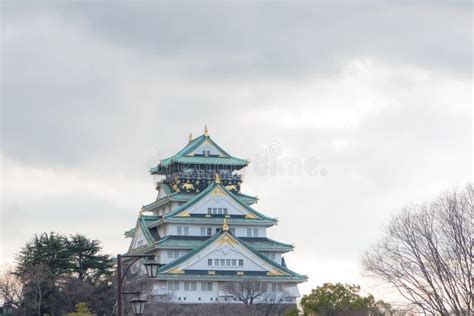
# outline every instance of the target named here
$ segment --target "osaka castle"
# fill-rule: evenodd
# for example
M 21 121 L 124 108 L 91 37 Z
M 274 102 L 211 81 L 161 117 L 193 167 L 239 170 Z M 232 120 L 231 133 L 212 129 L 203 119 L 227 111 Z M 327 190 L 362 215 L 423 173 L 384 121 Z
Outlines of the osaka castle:
M 256 210 L 257 197 L 241 193 L 242 178 L 238 171 L 247 166 L 250 161 L 232 156 L 214 141 L 209 135 L 206 127 L 203 135 L 196 138 L 189 137 L 187 144 L 173 156 L 162 160 L 149 171 L 159 179 L 156 185 L 157 196 L 155 201 L 142 207 L 134 228 L 124 234 L 132 240 L 126 254 L 153 254 L 160 265 L 158 278 L 147 279 L 143 264 L 136 263 L 131 268 L 127 278 L 128 288 L 133 290 L 134 281 L 139 280 L 146 283 L 144 292 L 147 296 L 147 302 L 169 302 L 183 304 L 191 304 L 242 303 L 230 290 L 229 284 L 256 282 L 263 293 L 254 299 L 256 303 L 263 301 L 286 304 L 294 304 L 299 296 L 297 285 L 308 278 L 293 271 L 285 264 L 284 255 L 293 250 L 294 246 L 268 237 L 267 230 L 277 224 L 277 219 Z

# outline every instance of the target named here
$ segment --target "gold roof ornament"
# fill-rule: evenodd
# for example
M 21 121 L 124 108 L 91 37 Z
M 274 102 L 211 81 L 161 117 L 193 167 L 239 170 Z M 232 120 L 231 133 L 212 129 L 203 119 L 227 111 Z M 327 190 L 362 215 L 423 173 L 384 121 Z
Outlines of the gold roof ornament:
M 192 140 L 192 132 L 190 132 L 189 135 L 189 144 Z
M 223 227 L 223 231 L 228 231 L 229 229 L 229 227 L 228 227 L 226 218 L 224 217 Z
M 208 129 L 207 124 L 205 124 L 204 131 L 204 135 L 207 136 L 208 136 Z
M 220 177 L 218 173 L 216 173 L 215 179 L 215 183 L 218 184 L 222 183 L 221 182 L 221 181 Z

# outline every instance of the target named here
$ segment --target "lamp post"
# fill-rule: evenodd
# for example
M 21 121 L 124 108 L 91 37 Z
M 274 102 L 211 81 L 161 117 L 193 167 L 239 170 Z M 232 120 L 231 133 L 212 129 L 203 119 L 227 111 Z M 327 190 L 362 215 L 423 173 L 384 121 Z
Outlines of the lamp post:
M 137 261 L 142 258 L 148 259 L 148 261 L 144 263 L 148 277 L 153 278 L 157 278 L 159 265 L 154 259 L 153 255 L 138 254 L 124 255 L 117 254 L 117 315 L 122 316 L 122 295 L 133 294 L 138 296 L 142 293 L 138 291 L 134 292 L 123 292 L 122 287 L 125 276 L 127 272 L 133 264 Z M 133 310 L 136 315 L 143 314 L 144 306 L 147 301 L 138 298 L 131 301 Z M 125 269 L 122 274 L 122 258 L 132 258 L 134 259 Z
M 3 309 L 3 314 L 6 315 L 12 315 L 13 313 L 13 308 L 11 303 L 10 302 L 6 302 L 5 304 L 4 302 Z
M 129 302 L 131 302 L 133 311 L 135 315 L 141 315 L 144 313 L 144 309 L 146 301 L 146 300 L 141 299 L 138 297 L 135 299 L 133 299 Z

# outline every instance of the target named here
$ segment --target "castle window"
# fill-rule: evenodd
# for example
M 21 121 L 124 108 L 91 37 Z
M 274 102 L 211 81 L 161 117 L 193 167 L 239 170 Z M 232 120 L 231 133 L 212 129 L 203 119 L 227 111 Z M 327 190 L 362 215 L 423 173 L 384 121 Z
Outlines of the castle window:
M 279 291 L 277 292 L 281 292 L 283 291 L 283 287 L 284 287 L 282 283 L 272 283 L 272 291 L 274 292 Z
M 226 266 L 231 266 L 231 259 L 226 259 Z
M 211 236 L 212 234 L 212 229 L 213 228 L 209 227 L 207 229 L 207 236 Z
M 205 236 L 206 234 L 206 228 L 204 227 L 202 227 L 200 228 L 201 236 Z
M 194 281 L 185 281 L 184 284 L 184 290 L 187 291 L 195 291 L 196 289 L 196 282 Z
M 222 208 L 218 208 L 218 214 L 221 215 L 223 214 L 223 212 Z
M 236 259 L 232 259 L 232 266 L 236 266 L 237 264 L 237 260 Z
M 225 215 L 229 214 L 228 213 L 228 209 L 227 208 L 223 208 L 224 214 Z
M 202 282 L 201 285 L 201 290 L 204 291 L 212 291 L 212 282 Z
M 220 264 L 221 266 L 225 266 L 226 260 L 224 259 L 220 259 Z
M 184 235 L 187 236 L 189 235 L 189 227 L 185 227 L 183 228 L 184 232 Z
M 179 256 L 179 251 L 177 250 L 168 250 L 168 258 L 178 258 Z
M 242 268 L 243 264 L 243 259 L 239 259 L 238 262 L 239 266 L 241 266 Z
M 251 228 L 247 228 L 247 237 L 252 237 L 252 229 Z
M 208 208 L 208 215 L 211 215 L 212 211 L 212 208 Z
M 182 235 L 182 228 L 183 227 L 179 226 L 177 228 L 177 235 Z
M 212 259 L 208 259 L 208 266 L 212 266 Z
M 170 290 L 175 291 L 179 290 L 179 281 L 168 281 L 167 286 L 169 291 Z
M 254 237 L 258 237 L 259 233 L 258 232 L 258 228 L 255 228 L 253 229 Z
M 219 266 L 219 259 L 214 259 L 214 264 L 217 266 Z

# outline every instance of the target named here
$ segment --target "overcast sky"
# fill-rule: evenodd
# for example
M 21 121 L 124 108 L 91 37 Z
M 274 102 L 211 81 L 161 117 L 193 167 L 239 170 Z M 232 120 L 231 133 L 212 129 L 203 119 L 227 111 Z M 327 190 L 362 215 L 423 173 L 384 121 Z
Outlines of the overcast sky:
M 288 267 L 310 277 L 301 287 L 302 294 L 324 282 L 360 283 L 366 290 L 381 294 L 381 288 L 361 275 L 360 258 L 364 250 L 382 236 L 383 227 L 394 213 L 408 203 L 428 201 L 444 190 L 462 186 L 472 178 L 472 52 L 471 7 L 469 3 L 452 5 L 425 2 L 417 4 L 282 3 L 278 2 L 219 4 L 130 2 L 14 2 L 2 1 L 1 137 L 2 181 L 1 263 L 11 263 L 17 250 L 36 233 L 53 231 L 66 234 L 79 233 L 101 240 L 105 252 L 113 254 L 125 251 L 129 242 L 122 233 L 133 226 L 140 206 L 156 199 L 152 178 L 146 170 L 185 145 L 190 131 L 198 137 L 207 122 L 211 137 L 231 154 L 253 161 L 245 172 L 244 193 L 260 196 L 256 209 L 279 220 L 279 225 L 269 230 L 269 237 L 296 245 L 295 251 L 285 256 Z M 283 170 L 288 161 L 312 166 L 312 170 L 293 173 Z M 278 170 L 261 167 L 266 156 Z

